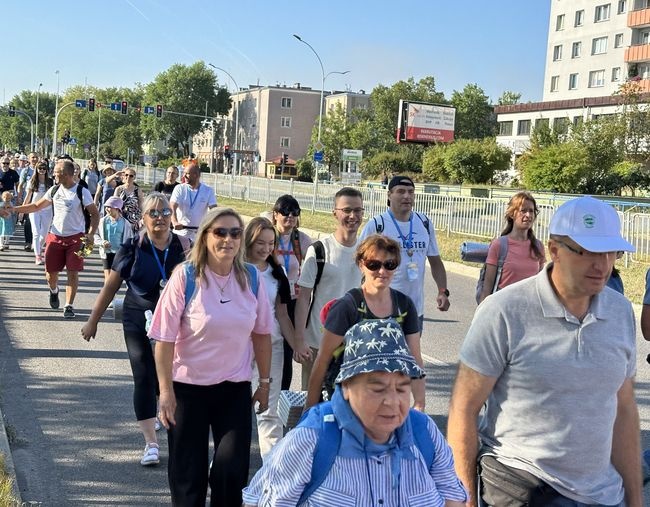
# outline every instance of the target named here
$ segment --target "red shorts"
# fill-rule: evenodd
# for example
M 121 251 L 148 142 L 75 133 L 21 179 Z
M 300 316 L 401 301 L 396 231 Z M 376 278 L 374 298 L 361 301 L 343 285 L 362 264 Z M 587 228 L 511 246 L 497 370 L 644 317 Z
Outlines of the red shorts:
M 81 238 L 85 236 L 81 233 L 71 236 L 58 236 L 49 232 L 46 238 L 45 257 L 45 270 L 50 273 L 57 272 L 61 272 L 65 268 L 69 271 L 82 271 L 84 266 L 84 260 L 76 254 L 82 246 Z

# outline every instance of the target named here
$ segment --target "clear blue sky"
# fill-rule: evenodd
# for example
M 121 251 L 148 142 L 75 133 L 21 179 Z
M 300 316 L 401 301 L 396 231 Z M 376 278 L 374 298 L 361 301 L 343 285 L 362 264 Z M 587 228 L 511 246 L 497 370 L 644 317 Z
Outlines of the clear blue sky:
M 314 53 L 291 36 L 296 32 L 317 50 L 327 72 L 351 70 L 346 76 L 332 75 L 327 78 L 326 89 L 372 90 L 377 84 L 389 85 L 412 76 L 417 80 L 430 74 L 446 97 L 470 83 L 477 83 L 495 101 L 505 89 L 521 92 L 523 101 L 541 101 L 550 0 L 375 1 L 251 0 L 244 2 L 224 2 L 220 0 L 4 0 L 2 10 L 3 28 L 0 90 L 3 103 L 23 89 L 35 89 L 43 82 L 43 91 L 56 92 L 56 70 L 60 71 L 60 90 L 83 83 L 99 87 L 126 86 L 153 81 L 156 75 L 176 63 L 190 64 L 201 59 L 228 70 L 242 87 L 252 84 L 271 85 L 297 83 L 320 90 L 321 72 Z M 219 82 L 232 86 L 226 75 L 219 76 Z

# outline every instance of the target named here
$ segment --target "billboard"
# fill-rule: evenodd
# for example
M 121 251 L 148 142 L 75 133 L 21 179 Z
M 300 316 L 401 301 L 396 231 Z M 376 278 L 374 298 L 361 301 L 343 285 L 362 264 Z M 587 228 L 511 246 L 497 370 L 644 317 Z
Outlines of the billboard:
M 408 142 L 419 143 L 450 142 L 454 140 L 455 108 L 450 106 L 400 100 L 397 130 L 397 139 L 398 143 Z

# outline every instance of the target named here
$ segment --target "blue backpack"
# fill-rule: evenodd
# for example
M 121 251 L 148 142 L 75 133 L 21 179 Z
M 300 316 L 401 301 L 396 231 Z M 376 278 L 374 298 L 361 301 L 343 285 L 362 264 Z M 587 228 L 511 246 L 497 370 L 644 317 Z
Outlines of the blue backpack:
M 309 409 L 303 416 L 297 427 L 314 427 L 307 423 L 308 419 L 307 415 L 313 412 L 316 416 L 320 416 L 321 428 L 313 428 L 319 430 L 318 439 L 314 451 L 310 481 L 305 487 L 296 505 L 301 505 L 320 487 L 333 466 L 341 444 L 341 433 L 332 409 L 331 402 L 323 402 Z M 414 442 L 427 464 L 427 470 L 431 469 L 435 456 L 435 450 L 427 426 L 428 415 L 410 408 L 409 412 Z
M 185 308 L 186 308 L 196 292 L 196 279 L 194 266 L 189 262 L 185 262 L 183 265 L 186 279 L 185 290 Z M 258 273 L 257 268 L 253 265 L 245 262 L 245 266 L 249 273 L 251 290 L 257 298 L 258 293 Z

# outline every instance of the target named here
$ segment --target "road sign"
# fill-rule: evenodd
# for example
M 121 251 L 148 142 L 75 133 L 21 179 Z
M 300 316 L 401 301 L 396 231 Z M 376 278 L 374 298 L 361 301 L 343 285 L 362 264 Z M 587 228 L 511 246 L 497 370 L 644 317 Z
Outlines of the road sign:
M 343 149 L 342 152 L 342 161 L 360 162 L 363 158 L 363 150 Z
M 85 99 L 76 99 L 75 102 L 75 107 L 78 108 L 86 108 L 87 102 Z
M 121 111 L 122 109 L 122 105 L 119 101 L 118 103 L 111 103 L 110 105 L 110 109 L 113 111 Z
M 73 146 L 77 145 L 77 141 L 76 138 L 72 137 L 71 137 L 68 142 L 69 145 Z
M 317 162 L 322 162 L 323 160 L 323 151 L 316 151 L 313 156 L 313 160 Z
M 325 146 L 324 146 L 322 142 L 318 141 L 314 144 L 314 147 L 315 151 L 320 152 L 322 152 L 323 151 Z
M 154 106 L 145 106 L 143 112 L 144 110 L 144 114 L 155 114 L 156 109 L 155 108 Z

